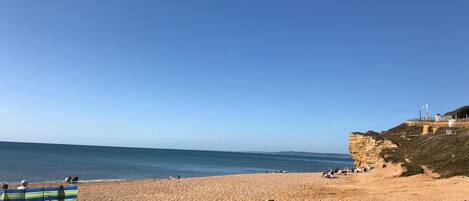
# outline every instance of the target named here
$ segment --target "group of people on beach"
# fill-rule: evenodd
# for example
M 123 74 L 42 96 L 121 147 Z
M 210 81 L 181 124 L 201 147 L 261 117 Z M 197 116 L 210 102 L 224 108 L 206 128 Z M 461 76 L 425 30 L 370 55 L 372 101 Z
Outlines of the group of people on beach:
M 342 169 L 336 168 L 329 168 L 324 172 L 322 174 L 322 178 L 332 179 L 337 178 L 338 178 L 337 175 L 340 174 L 346 175 L 348 173 L 364 173 L 369 171 L 370 169 L 371 168 L 363 167 L 358 168 L 352 167 L 350 168 L 346 167 Z
M 26 180 L 22 180 L 20 183 L 20 186 L 16 188 L 19 190 L 23 190 L 28 189 L 28 182 Z M 9 189 L 9 185 L 7 183 L 3 183 L 2 186 L 2 190 L 7 190 Z
M 169 178 L 167 179 L 172 180 L 176 180 L 181 179 L 181 176 L 179 175 L 175 175 L 177 176 L 169 176 Z
M 322 174 L 322 178 L 326 178 L 331 179 L 337 178 L 336 174 L 338 174 L 339 170 L 338 168 L 329 168 L 324 172 Z
M 369 167 L 371 168 L 364 167 L 360 167 L 358 168 L 354 168 L 352 172 L 357 173 L 365 173 L 371 170 L 373 168 Z
M 64 183 L 73 184 L 79 183 L 78 182 L 79 178 L 77 176 L 71 177 L 73 176 L 68 176 L 64 179 Z
M 76 176 L 73 177 L 69 176 L 65 178 L 64 183 L 66 183 L 70 185 L 76 185 L 78 182 L 79 178 Z M 28 181 L 24 180 L 22 180 L 19 187 L 17 187 L 17 190 L 24 190 L 29 189 L 28 185 Z M 1 190 L 7 190 L 9 189 L 9 185 L 7 183 L 3 183 L 2 185 L 1 183 Z
M 265 170 L 265 173 L 288 173 L 288 171 L 286 170 L 277 170 L 270 172 L 267 170 Z

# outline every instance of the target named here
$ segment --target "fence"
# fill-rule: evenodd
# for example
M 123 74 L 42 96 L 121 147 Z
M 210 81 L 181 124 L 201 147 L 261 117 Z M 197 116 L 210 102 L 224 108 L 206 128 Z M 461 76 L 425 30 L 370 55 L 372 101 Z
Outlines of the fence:
M 456 122 L 462 122 L 469 121 L 469 119 L 468 117 L 458 118 L 451 118 L 446 116 L 439 118 L 439 121 L 437 121 L 435 117 L 427 117 L 419 119 L 419 118 L 408 119 L 407 121 L 416 122 L 446 122 L 452 119 Z
M 77 201 L 78 190 L 77 186 L 69 186 L 67 187 L 45 188 L 38 188 L 21 190 L 11 189 L 4 190 L 0 190 L 0 201 Z

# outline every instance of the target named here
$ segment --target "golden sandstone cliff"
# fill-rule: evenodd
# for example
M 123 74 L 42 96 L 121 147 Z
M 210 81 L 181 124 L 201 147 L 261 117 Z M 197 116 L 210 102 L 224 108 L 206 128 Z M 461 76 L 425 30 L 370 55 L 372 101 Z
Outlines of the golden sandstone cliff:
M 374 133 L 358 133 L 354 132 L 349 135 L 349 150 L 352 158 L 356 167 L 376 167 L 380 158 L 380 154 L 382 150 L 387 149 L 393 148 L 397 148 L 397 145 L 391 141 L 383 138 L 378 135 L 380 134 Z

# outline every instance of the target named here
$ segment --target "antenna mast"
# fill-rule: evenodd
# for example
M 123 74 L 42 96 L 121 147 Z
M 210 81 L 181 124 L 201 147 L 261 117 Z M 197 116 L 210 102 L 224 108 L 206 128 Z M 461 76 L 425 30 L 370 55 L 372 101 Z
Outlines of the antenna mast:
M 426 119 L 429 120 L 430 119 L 429 116 L 428 104 L 425 105 L 426 113 Z

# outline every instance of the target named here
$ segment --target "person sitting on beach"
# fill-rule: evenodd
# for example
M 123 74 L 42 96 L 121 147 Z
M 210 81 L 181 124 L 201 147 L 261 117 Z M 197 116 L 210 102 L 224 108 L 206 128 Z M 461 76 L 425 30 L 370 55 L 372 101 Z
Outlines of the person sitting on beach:
M 175 176 L 171 176 L 167 179 L 172 180 L 177 180 L 181 178 L 181 176 L 179 175 Z
M 354 173 L 363 173 L 364 172 L 363 168 L 355 168 L 354 171 Z
M 20 190 L 23 190 L 28 189 L 28 182 L 26 180 L 22 180 L 21 182 L 21 186 L 20 186 L 16 189 Z
M 326 178 L 327 173 L 325 172 L 323 172 L 322 175 L 323 178 Z
M 323 172 L 322 175 L 323 178 L 329 178 L 330 177 L 330 173 L 328 170 L 327 172 Z
M 71 179 L 71 183 L 74 184 L 78 183 L 79 178 L 76 176 L 75 176 Z
M 324 172 L 322 177 L 324 178 L 331 179 L 337 178 L 338 177 L 330 173 L 326 173 Z
M 72 182 L 72 178 L 73 177 L 69 176 L 64 179 L 64 183 L 71 183 Z

